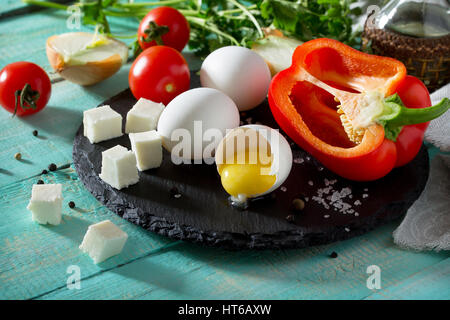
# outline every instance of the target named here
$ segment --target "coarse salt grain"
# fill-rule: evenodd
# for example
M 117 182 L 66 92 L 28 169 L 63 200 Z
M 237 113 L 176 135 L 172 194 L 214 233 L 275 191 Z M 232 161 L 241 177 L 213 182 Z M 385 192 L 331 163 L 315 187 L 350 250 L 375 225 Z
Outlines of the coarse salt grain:
M 313 200 L 320 204 L 321 204 L 326 208 L 324 209 L 329 209 L 330 207 L 322 197 L 314 196 L 313 195 L 312 200 Z
M 325 178 L 324 181 L 325 182 L 325 186 L 327 186 L 334 185 L 337 181 L 336 179 L 332 180 L 329 180 Z
M 286 192 L 287 190 L 287 188 L 283 186 L 279 189 L 283 192 Z
M 325 178 L 324 181 L 325 187 L 319 188 L 318 187 L 316 195 L 312 197 L 313 200 L 323 206 L 327 210 L 331 208 L 336 211 L 342 214 L 349 214 L 359 216 L 359 214 L 353 209 L 353 205 L 357 206 L 362 205 L 362 201 L 358 200 L 351 202 L 346 202 L 345 199 L 353 199 L 352 189 L 349 187 L 344 187 L 341 189 L 335 189 L 333 185 L 337 183 L 337 179 L 329 180 Z M 368 196 L 366 193 L 362 198 L 367 198 Z M 313 185 L 310 183 L 313 181 L 308 181 L 309 185 Z
M 308 183 L 311 187 L 312 186 L 314 185 L 313 181 L 309 180 L 311 181 L 308 181 Z
M 319 197 L 323 196 L 325 194 L 329 194 L 332 189 L 332 186 L 328 186 L 328 187 L 318 189 L 317 192 Z
M 294 158 L 293 162 L 297 164 L 300 164 L 304 162 L 304 159 L 302 158 Z

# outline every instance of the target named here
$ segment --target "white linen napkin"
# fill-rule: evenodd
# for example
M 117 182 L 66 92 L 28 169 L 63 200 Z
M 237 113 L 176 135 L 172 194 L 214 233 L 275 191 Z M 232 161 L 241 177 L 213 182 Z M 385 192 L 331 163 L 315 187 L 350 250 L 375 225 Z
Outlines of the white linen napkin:
M 425 140 L 433 144 L 437 147 L 444 152 L 450 152 L 450 112 L 446 112 L 445 114 L 431 122 L 429 127 L 425 133 Z M 432 94 L 431 93 L 432 105 L 437 104 L 442 98 L 446 97 L 450 97 L 450 83 L 445 86 L 439 89 Z
M 393 233 L 394 242 L 398 245 L 407 249 L 422 250 L 450 250 L 450 156 L 439 154 L 431 161 L 430 176 L 424 191 L 419 198 L 408 211 L 404 219 L 398 228 Z M 432 121 L 425 134 L 425 140 L 433 144 L 444 152 L 450 151 L 450 110 L 441 117 Z M 448 84 L 431 95 L 432 103 L 435 104 L 445 97 L 450 97 L 450 84 Z

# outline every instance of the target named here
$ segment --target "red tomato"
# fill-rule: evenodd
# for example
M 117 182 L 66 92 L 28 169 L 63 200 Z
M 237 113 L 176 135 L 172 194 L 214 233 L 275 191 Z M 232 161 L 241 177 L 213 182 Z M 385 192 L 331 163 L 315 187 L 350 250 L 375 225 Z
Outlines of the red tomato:
M 30 62 L 15 62 L 4 67 L 0 72 L 0 104 L 8 111 L 19 116 L 26 116 L 40 111 L 46 106 L 51 94 L 51 83 L 47 74 L 42 68 L 35 64 Z M 22 99 L 22 104 L 20 103 Z
M 165 46 L 154 46 L 143 51 L 136 59 L 132 65 L 129 74 L 129 85 L 135 99 L 144 98 L 157 102 L 161 102 L 166 105 L 175 97 L 181 93 L 189 89 L 190 81 L 190 75 L 189 68 L 184 58 L 179 52 L 172 48 Z
M 395 143 L 397 150 L 397 156 L 396 167 L 402 166 L 412 161 L 419 151 L 422 145 L 424 133 L 428 126 L 429 122 L 419 124 L 404 126 Z M 403 81 L 401 82 L 396 91 L 399 96 L 406 107 L 411 108 L 422 108 L 431 106 L 431 101 L 428 90 L 422 81 L 415 77 L 407 75 Z
M 188 22 L 184 16 L 177 9 L 162 6 L 151 10 L 142 20 L 138 29 L 138 39 L 140 46 L 143 50 L 152 46 L 159 45 L 163 45 L 171 47 L 181 52 L 189 40 L 190 28 Z

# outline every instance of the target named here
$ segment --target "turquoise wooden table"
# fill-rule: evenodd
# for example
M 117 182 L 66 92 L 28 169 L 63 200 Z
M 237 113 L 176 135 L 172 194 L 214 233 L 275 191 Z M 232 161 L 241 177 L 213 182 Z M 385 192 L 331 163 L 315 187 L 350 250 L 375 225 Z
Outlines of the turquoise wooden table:
M 450 259 L 448 253 L 402 251 L 392 243 L 392 232 L 399 222 L 392 223 L 367 234 L 344 242 L 298 250 L 256 251 L 230 252 L 167 239 L 148 232 L 120 218 L 100 204 L 83 186 L 73 168 L 71 154 L 74 135 L 82 120 L 82 112 L 127 88 L 128 65 L 117 74 L 101 84 L 86 88 L 64 81 L 54 82 L 51 100 L 43 112 L 25 119 L 13 118 L 4 109 L 0 110 L 0 299 L 386 299 L 450 299 Z M 23 60 L 35 62 L 51 72 L 45 53 L 45 41 L 49 36 L 70 31 L 66 27 L 67 12 L 44 10 L 28 12 L 18 0 L 2 0 L 0 6 L 0 68 L 11 62 Z M 97 266 L 78 248 L 88 225 L 108 218 L 128 233 L 129 239 L 122 253 Z M 39 178 L 48 183 L 62 183 L 64 196 L 63 221 L 61 225 L 54 227 L 40 225 L 32 221 L 30 212 L 26 209 L 32 186 Z M 381 289 L 369 289 L 366 284 L 368 276 L 367 267 L 377 265 L 381 271 Z M 67 287 L 68 267 L 73 265 L 80 267 L 81 288 L 71 290 Z M 133 34 L 138 21 L 123 22 L 112 19 L 113 32 Z M 41 171 L 53 162 L 59 166 L 71 165 L 66 169 L 41 175 Z M 77 209 L 69 209 L 67 201 L 75 201 Z M 21 152 L 23 160 L 15 160 L 13 155 Z M 338 253 L 338 258 L 330 259 L 329 254 L 334 251 Z M 36 129 L 40 137 L 34 137 L 31 132 Z

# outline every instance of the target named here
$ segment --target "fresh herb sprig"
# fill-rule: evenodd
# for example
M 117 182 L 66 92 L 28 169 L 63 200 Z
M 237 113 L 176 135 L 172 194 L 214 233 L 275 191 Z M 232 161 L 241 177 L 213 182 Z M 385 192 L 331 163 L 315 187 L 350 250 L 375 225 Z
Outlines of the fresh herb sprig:
M 112 34 L 107 17 L 118 17 L 139 20 L 145 16 L 151 8 L 164 5 L 176 8 L 185 16 L 191 26 L 191 35 L 188 47 L 200 56 L 205 56 L 219 47 L 230 45 L 237 45 L 250 47 L 253 42 L 263 37 L 263 30 L 267 27 L 274 27 L 280 30 L 288 36 L 305 41 L 319 37 L 326 37 L 333 38 L 357 48 L 360 46 L 359 34 L 352 32 L 352 18 L 361 14 L 360 8 L 350 9 L 350 4 L 356 0 L 244 0 L 167 0 L 143 2 L 133 2 L 117 0 L 81 0 L 75 3 L 79 7 L 83 16 L 82 20 L 83 24 L 100 26 L 100 30 L 106 34 L 118 38 L 124 38 L 123 35 Z M 67 10 L 68 6 L 50 1 L 30 0 L 22 0 L 26 3 L 58 9 Z M 135 53 L 139 53 L 139 47 L 136 40 L 133 45 Z

